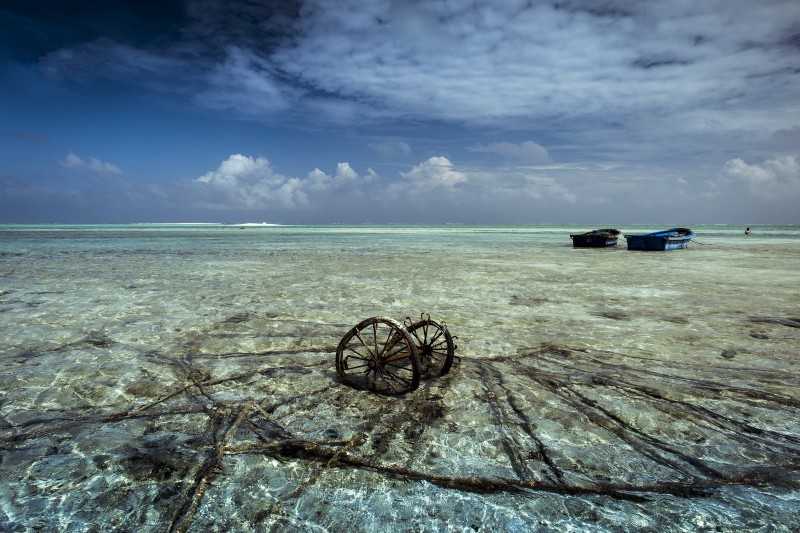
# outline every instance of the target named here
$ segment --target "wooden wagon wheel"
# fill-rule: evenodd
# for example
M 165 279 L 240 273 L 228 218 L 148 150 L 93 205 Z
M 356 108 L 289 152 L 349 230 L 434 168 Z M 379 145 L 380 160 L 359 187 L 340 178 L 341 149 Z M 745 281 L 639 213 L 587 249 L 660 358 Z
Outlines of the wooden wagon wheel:
M 336 360 L 337 373 L 342 380 L 355 387 L 368 389 L 381 394 L 398 395 L 415 390 L 419 386 L 420 373 L 414 340 L 401 324 L 389 318 L 381 317 L 372 317 L 361 322 L 351 329 L 342 339 L 337 347 Z
M 415 343 L 421 373 L 424 378 L 443 376 L 448 373 L 453 363 L 455 348 L 454 340 L 445 324 L 433 321 L 428 314 L 423 314 L 421 320 L 412 323 L 410 319 L 406 318 L 406 328 L 412 336 Z

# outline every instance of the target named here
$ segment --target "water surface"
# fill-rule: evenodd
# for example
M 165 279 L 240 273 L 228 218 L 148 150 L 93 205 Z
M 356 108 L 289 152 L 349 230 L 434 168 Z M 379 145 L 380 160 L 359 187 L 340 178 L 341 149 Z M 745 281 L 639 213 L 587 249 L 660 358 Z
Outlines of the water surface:
M 664 253 L 629 252 L 624 249 L 571 249 L 568 234 L 586 228 L 555 226 L 324 227 L 132 226 L 0 226 L 0 443 L 0 530 L 179 530 L 518 530 L 789 531 L 798 529 L 800 436 L 798 384 L 800 226 L 755 226 L 749 239 L 738 226 L 700 226 L 691 249 Z M 459 360 L 446 377 L 423 382 L 419 390 L 402 398 L 379 397 L 338 383 L 334 368 L 334 348 L 347 329 L 367 316 L 416 317 L 423 311 L 447 323 L 457 338 Z M 625 226 L 626 233 L 660 229 Z

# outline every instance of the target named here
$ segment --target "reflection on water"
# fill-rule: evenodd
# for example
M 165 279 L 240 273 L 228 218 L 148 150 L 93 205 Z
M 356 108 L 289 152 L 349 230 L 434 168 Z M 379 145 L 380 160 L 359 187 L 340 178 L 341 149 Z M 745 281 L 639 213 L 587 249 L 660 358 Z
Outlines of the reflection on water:
M 570 248 L 567 227 L 288 227 L 256 228 L 148 226 L 0 227 L 0 530 L 343 530 L 475 529 L 480 530 L 797 530 L 799 521 L 800 399 L 798 389 L 800 227 L 756 227 L 748 239 L 737 226 L 694 227 L 701 243 L 681 252 L 653 253 Z M 398 399 L 343 386 L 336 378 L 335 349 L 342 335 L 366 316 L 417 317 L 422 310 L 447 321 L 460 346 L 451 372 Z M 655 228 L 622 228 L 631 233 Z

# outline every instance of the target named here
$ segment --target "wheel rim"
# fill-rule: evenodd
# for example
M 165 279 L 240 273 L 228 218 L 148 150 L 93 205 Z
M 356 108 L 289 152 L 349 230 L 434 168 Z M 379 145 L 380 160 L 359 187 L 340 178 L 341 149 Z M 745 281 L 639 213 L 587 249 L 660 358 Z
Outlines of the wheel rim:
M 415 344 L 413 339 L 401 324 L 391 319 L 383 317 L 373 317 L 363 321 L 350 330 L 342 339 L 337 348 L 336 362 L 337 373 L 342 380 L 354 387 L 367 389 L 381 394 L 396 395 L 412 391 L 418 387 L 420 376 Z
M 444 375 L 450 370 L 453 362 L 455 347 L 453 339 L 446 326 L 428 318 L 412 323 L 407 329 L 415 342 L 420 370 L 423 377 L 434 377 Z

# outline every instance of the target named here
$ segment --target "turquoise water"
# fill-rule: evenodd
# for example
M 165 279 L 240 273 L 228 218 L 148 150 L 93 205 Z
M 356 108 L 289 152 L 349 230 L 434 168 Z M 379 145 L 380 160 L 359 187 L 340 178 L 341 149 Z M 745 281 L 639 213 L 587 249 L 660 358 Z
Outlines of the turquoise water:
M 0 529 L 129 530 L 397 530 L 741 530 L 790 531 L 799 528 L 800 399 L 798 393 L 800 226 L 755 226 L 747 239 L 741 226 L 699 226 L 690 249 L 665 253 L 627 252 L 622 238 L 618 249 L 572 249 L 567 234 L 588 228 L 556 226 L 467 227 L 330 226 L 269 227 L 134 225 L 126 226 L 0 226 L 0 440 Z M 446 377 L 424 382 L 418 391 L 399 398 L 380 397 L 339 383 L 334 368 L 335 345 L 351 326 L 368 316 L 417 317 L 422 311 L 449 324 L 461 358 Z M 627 234 L 661 228 L 622 227 Z

